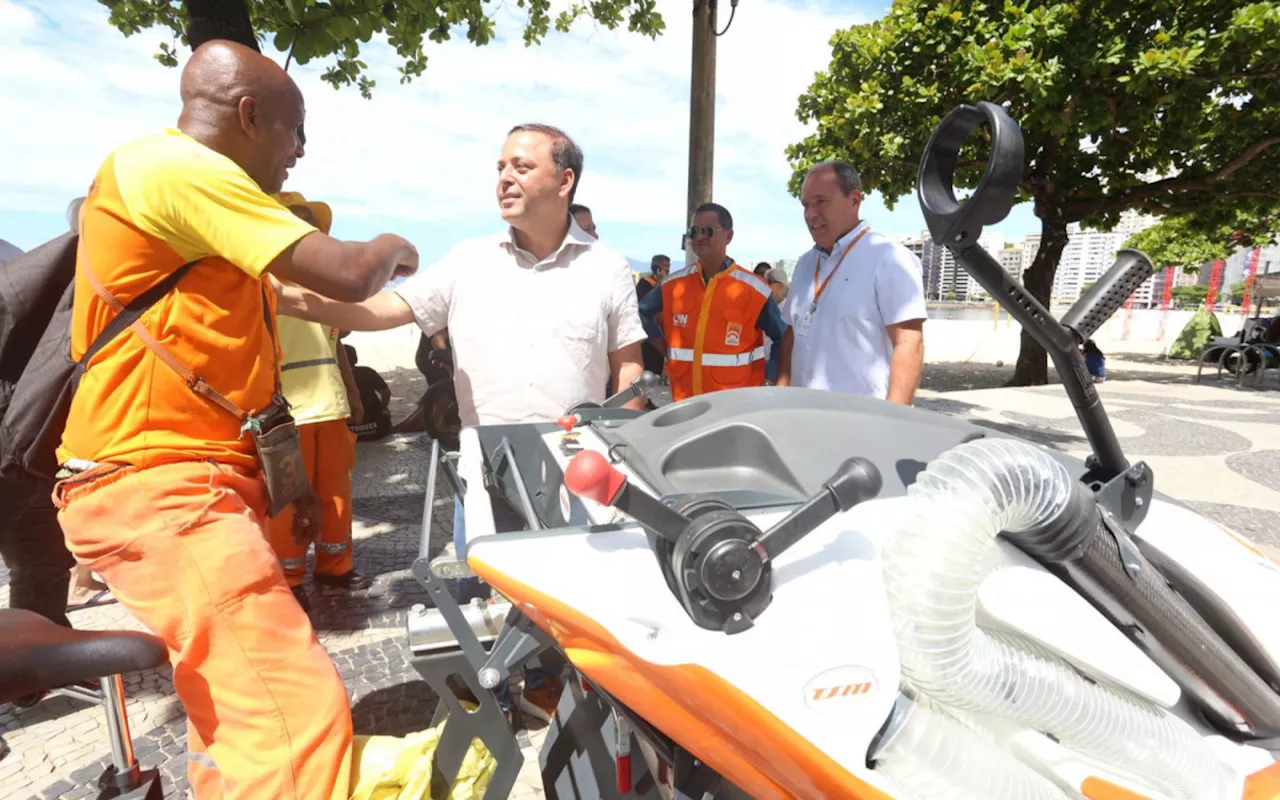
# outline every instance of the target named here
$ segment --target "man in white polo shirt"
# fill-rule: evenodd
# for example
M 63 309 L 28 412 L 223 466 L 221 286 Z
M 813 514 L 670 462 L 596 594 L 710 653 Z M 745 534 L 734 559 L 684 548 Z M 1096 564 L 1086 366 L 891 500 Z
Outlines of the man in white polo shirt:
M 416 322 L 428 336 L 447 327 L 454 357 L 454 378 L 460 421 L 465 426 L 556 420 L 580 401 L 602 402 L 607 381 L 618 387 L 628 386 L 643 373 L 640 343 L 647 338 L 640 320 L 631 268 L 623 256 L 584 231 L 569 212 L 582 171 L 583 153 L 562 130 L 531 123 L 511 129 L 498 159 L 497 199 L 508 231 L 458 244 L 440 260 L 397 287 L 357 304 L 342 303 L 296 287 L 276 287 L 281 296 L 279 312 L 346 330 L 381 330 Z M 520 702 L 521 709 L 549 723 L 563 684 L 557 676 L 531 667 Z M 455 547 L 458 557 L 465 557 L 466 541 L 460 506 L 455 499 Z M 469 579 L 459 587 L 460 596 L 474 592 L 476 581 Z M 626 407 L 643 409 L 644 398 L 635 398 Z M 502 691 L 498 700 L 509 709 L 510 698 Z
M 923 360 L 923 325 L 926 315 L 920 262 L 905 247 L 873 231 L 858 217 L 863 195 L 858 171 L 847 162 L 835 161 L 813 166 L 803 182 L 801 196 L 806 223 L 816 246 L 799 258 L 786 299 L 780 309 L 788 328 L 783 340 L 777 384 L 798 386 L 867 395 L 910 405 L 918 386 Z

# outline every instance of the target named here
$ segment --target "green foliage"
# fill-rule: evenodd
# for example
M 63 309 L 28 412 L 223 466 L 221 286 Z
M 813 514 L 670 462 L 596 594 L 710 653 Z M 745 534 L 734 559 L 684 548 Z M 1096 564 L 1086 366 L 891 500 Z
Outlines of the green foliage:
M 889 207 L 914 190 L 921 155 L 940 119 L 958 105 L 986 100 L 1002 105 L 1019 124 L 1025 140 L 1025 163 L 1018 199 L 1033 202 L 1042 223 L 1042 248 L 1023 280 L 1041 302 L 1047 301 L 1069 222 L 1110 231 L 1127 208 L 1163 216 L 1193 214 L 1193 227 L 1212 232 L 1230 223 L 1248 236 L 1269 231 L 1280 201 L 1280 1 L 1201 0 L 1006 0 L 981 4 L 928 0 L 895 0 L 883 19 L 837 31 L 831 39 L 832 60 L 797 103 L 799 120 L 816 124 L 816 132 L 786 150 L 794 171 L 789 187 L 797 194 L 806 171 L 817 162 L 838 157 L 858 166 L 866 190 L 879 192 Z M 961 153 L 956 183 L 962 188 L 977 186 L 987 149 L 976 133 Z M 1026 336 L 1014 383 L 1043 383 L 1046 373 L 1044 353 Z
M 1204 221 L 1234 220 L 1241 209 L 1250 218 L 1269 217 L 1280 205 L 1280 66 L 1280 2 L 1117 0 L 1007 0 L 1002 4 L 896 0 L 883 20 L 835 32 L 831 65 L 799 100 L 798 117 L 819 127 L 815 133 L 786 151 L 795 169 L 790 188 L 797 192 L 807 167 L 826 158 L 844 158 L 858 165 L 867 189 L 882 192 L 888 205 L 913 190 L 920 157 L 939 119 L 958 104 L 988 100 L 1005 106 L 1024 132 L 1027 162 L 1021 187 L 1022 200 L 1035 199 L 1038 213 L 1109 230 L 1127 207 L 1164 215 L 1195 210 Z M 976 185 L 980 162 L 963 175 L 966 186 Z
M 336 88 L 355 85 L 367 99 L 377 83 L 365 75 L 367 64 L 358 57 L 375 35 L 381 35 L 403 61 L 399 68 L 402 85 L 422 75 L 427 67 L 426 42 L 442 43 L 450 40 L 457 29 L 464 29 L 467 40 L 480 47 L 489 43 L 496 33 L 492 16 L 503 4 L 484 0 L 246 0 L 251 23 L 260 40 L 300 64 L 333 57 L 334 61 L 322 78 Z M 587 18 L 611 30 L 625 23 L 627 30 L 655 38 L 666 28 L 653 0 L 596 0 L 586 5 L 574 4 L 554 17 L 555 30 L 566 33 L 578 19 Z M 187 11 L 182 0 L 98 0 L 111 9 L 110 23 L 128 37 L 154 27 L 166 28 L 185 45 Z M 529 14 L 522 36 L 527 47 L 541 43 L 551 27 L 550 0 L 516 0 L 516 5 Z M 163 42 L 156 57 L 163 65 L 177 66 L 175 46 Z
M 1192 305 L 1193 306 L 1205 301 L 1208 291 L 1208 286 L 1198 284 L 1189 286 L 1176 286 L 1171 291 L 1172 297 L 1177 300 L 1184 306 Z
M 1125 246 L 1141 250 L 1149 256 L 1157 267 L 1176 266 L 1187 272 L 1198 272 L 1203 265 L 1216 259 L 1228 257 L 1238 247 L 1264 246 L 1274 241 L 1274 234 L 1250 230 L 1257 227 L 1269 228 L 1269 218 L 1259 225 L 1250 225 L 1248 220 L 1241 218 L 1210 224 L 1200 215 L 1180 215 L 1165 218 L 1157 224 L 1130 237 Z

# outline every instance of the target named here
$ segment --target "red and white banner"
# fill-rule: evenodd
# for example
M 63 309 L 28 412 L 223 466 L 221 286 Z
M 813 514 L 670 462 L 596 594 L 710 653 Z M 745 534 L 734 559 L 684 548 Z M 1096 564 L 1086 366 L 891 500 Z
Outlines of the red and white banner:
M 1206 304 L 1209 314 L 1214 312 L 1218 296 L 1224 269 L 1224 260 L 1218 259 L 1213 262 L 1208 291 L 1206 298 Z
M 1164 271 L 1163 294 L 1162 292 L 1161 309 L 1162 313 L 1160 319 L 1157 340 L 1163 341 L 1165 334 L 1165 328 L 1169 310 L 1171 305 L 1172 291 L 1174 286 L 1177 267 L 1173 266 L 1167 266 Z

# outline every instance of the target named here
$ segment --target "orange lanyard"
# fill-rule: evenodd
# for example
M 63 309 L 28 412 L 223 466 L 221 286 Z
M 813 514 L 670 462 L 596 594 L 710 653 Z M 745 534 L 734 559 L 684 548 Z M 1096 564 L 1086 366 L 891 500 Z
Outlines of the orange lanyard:
M 820 274 L 821 258 L 815 259 L 815 273 L 813 283 L 813 301 L 811 306 L 810 313 L 816 312 L 819 300 L 838 270 L 847 254 L 869 230 L 869 226 L 863 229 L 843 250 L 835 266 L 819 287 L 818 279 Z

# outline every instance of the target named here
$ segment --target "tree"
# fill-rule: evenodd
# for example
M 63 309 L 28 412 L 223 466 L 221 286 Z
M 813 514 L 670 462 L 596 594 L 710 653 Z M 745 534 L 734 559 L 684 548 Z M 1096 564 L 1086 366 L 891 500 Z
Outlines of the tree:
M 1280 2 L 1230 3 L 1219 0 L 1086 0 L 965 3 L 895 0 L 885 19 L 834 33 L 832 61 L 797 102 L 800 121 L 818 123 L 816 132 L 786 150 L 795 172 L 789 188 L 796 193 L 807 169 L 821 160 L 840 158 L 859 166 L 865 189 L 882 193 L 888 207 L 913 190 L 920 158 L 938 121 L 958 104 L 988 100 L 1004 106 L 1023 130 L 1026 158 L 1019 199 L 1031 201 L 1041 222 L 1040 247 L 1024 278 L 1028 290 L 1046 306 L 1071 222 L 1110 231 L 1126 208 L 1167 216 L 1196 212 L 1196 225 L 1209 228 L 1247 218 L 1242 238 L 1266 231 L 1280 204 L 1280 64 L 1273 55 L 1280 46 Z M 1028 385 L 1047 381 L 1045 352 L 1025 333 L 1012 384 Z M 974 135 L 962 153 L 957 182 L 963 187 L 975 187 L 984 164 Z
M 1157 267 L 1176 267 L 1187 273 L 1197 273 L 1203 265 L 1225 255 L 1226 242 L 1217 240 L 1215 236 L 1197 226 L 1194 217 L 1187 215 L 1165 218 L 1155 225 L 1131 236 L 1124 246 L 1144 251 Z
M 377 83 L 364 74 L 367 64 L 359 58 L 361 48 L 382 33 L 401 59 L 401 84 L 423 75 L 427 67 L 426 40 L 441 44 L 451 38 L 455 26 L 465 26 L 467 39 L 478 46 L 487 45 L 494 35 L 494 23 L 483 0 L 248 0 L 98 0 L 111 10 L 110 23 L 128 37 L 155 26 L 170 30 L 175 44 L 162 43 L 156 58 L 167 66 L 177 66 L 176 44 L 179 40 L 193 49 L 211 38 L 225 38 L 262 50 L 259 40 L 271 35 L 273 48 L 300 64 L 334 56 L 335 62 L 321 77 L 336 88 L 355 84 L 367 99 Z M 666 25 L 655 9 L 655 0 L 594 0 L 587 6 L 575 4 L 555 16 L 555 29 L 566 33 L 577 19 L 588 16 L 611 30 L 626 22 L 628 30 L 656 38 Z M 551 27 L 550 0 L 520 0 L 518 5 L 529 10 L 523 37 L 527 47 L 540 43 Z
M 1171 293 L 1173 298 L 1177 299 L 1181 305 L 1190 305 L 1195 306 L 1205 301 L 1208 291 L 1208 287 L 1204 285 L 1192 285 L 1190 286 L 1178 286 L 1173 288 Z
M 1125 246 L 1141 250 L 1149 256 L 1158 269 L 1167 266 L 1175 266 L 1189 273 L 1196 273 L 1206 264 L 1216 259 L 1224 258 L 1240 247 L 1264 246 L 1274 241 L 1274 233 L 1255 233 L 1248 229 L 1260 227 L 1244 219 L 1220 221 L 1215 225 L 1202 220 L 1199 214 L 1166 217 L 1157 224 L 1131 236 Z M 1261 220 L 1261 227 L 1270 226 L 1271 220 Z

